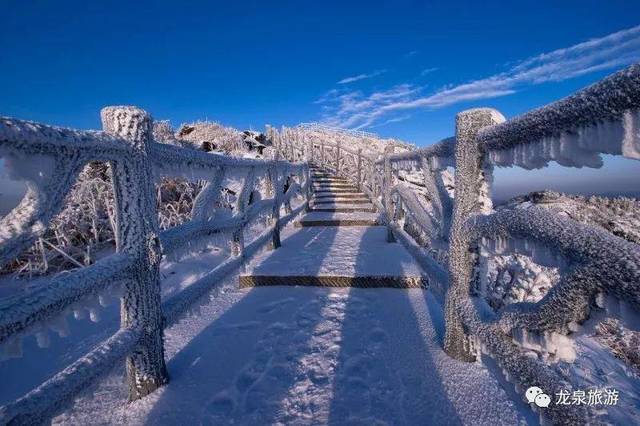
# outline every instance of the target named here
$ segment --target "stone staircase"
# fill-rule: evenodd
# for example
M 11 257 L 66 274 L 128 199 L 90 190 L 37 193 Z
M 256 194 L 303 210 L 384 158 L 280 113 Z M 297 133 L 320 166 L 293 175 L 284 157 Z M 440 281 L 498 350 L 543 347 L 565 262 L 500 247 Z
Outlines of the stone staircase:
M 313 196 L 307 213 L 295 223 L 292 232 L 283 232 L 282 246 L 276 250 L 263 253 L 249 264 L 246 272 L 239 277 L 239 287 L 279 285 L 346 287 L 392 287 L 401 288 L 426 287 L 426 281 L 420 268 L 401 244 L 386 242 L 386 230 L 381 217 L 368 197 L 345 179 L 317 167 L 312 167 L 311 172 Z
M 308 214 L 294 224 L 298 227 L 319 226 L 372 226 L 381 225 L 380 217 L 370 199 L 355 186 L 343 178 L 335 176 L 318 168 L 312 168 L 311 173 L 313 194 Z

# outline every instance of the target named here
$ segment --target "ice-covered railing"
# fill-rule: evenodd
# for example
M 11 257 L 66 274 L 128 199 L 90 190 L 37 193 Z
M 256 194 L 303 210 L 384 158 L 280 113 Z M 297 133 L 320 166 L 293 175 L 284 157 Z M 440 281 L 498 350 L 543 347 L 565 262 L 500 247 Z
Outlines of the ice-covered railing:
M 130 399 L 140 398 L 167 382 L 162 335 L 165 327 L 175 322 L 186 309 L 250 256 L 269 242 L 276 249 L 280 244 L 280 228 L 307 206 L 310 180 L 308 164 L 236 158 L 155 143 L 152 139 L 152 120 L 149 114 L 135 107 L 109 107 L 102 110 L 103 131 L 78 131 L 0 117 L 0 153 L 11 176 L 26 182 L 27 192 L 20 204 L 0 221 L 0 267 L 12 260 L 45 232 L 49 223 L 63 207 L 64 201 L 83 167 L 92 161 L 109 162 L 116 207 L 116 252 L 90 266 L 56 276 L 49 281 L 23 293 L 0 301 L 0 346 L 9 351 L 19 352 L 22 336 L 35 333 L 45 343 L 49 328 L 65 335 L 65 315 L 88 298 L 103 298 L 110 287 L 121 287 L 121 330 L 86 355 L 23 397 L 0 408 L 0 423 L 30 424 L 44 420 L 64 401 L 119 359 L 125 357 Z M 190 251 L 205 246 L 212 238 L 227 239 L 231 245 L 231 257 L 195 283 L 165 301 L 160 300 L 159 264 L 163 256 L 175 259 Z M 177 177 L 206 182 L 194 202 L 191 220 L 160 233 L 157 221 L 156 186 L 162 177 Z M 238 189 L 230 215 L 217 208 L 226 181 L 236 181 Z M 250 241 L 244 241 L 253 234 L 247 231 L 257 221 L 264 221 L 264 231 Z
M 384 202 L 383 210 L 387 217 L 387 222 L 394 234 L 400 238 L 429 273 L 431 288 L 443 295 L 446 287 L 446 273 L 443 269 L 446 265 L 449 231 L 453 206 L 453 200 L 446 187 L 443 176 L 447 168 L 454 165 L 453 157 L 455 146 L 455 138 L 448 138 L 428 147 L 400 153 L 392 153 L 390 148 L 384 157 L 376 162 L 376 166 L 383 169 L 382 190 Z M 422 195 L 414 189 L 420 187 Z
M 456 119 L 455 174 L 455 199 L 449 249 L 449 287 L 446 300 L 446 326 L 445 349 L 450 355 L 463 360 L 475 359 L 477 351 L 483 350 L 493 357 L 513 381 L 524 389 L 535 385 L 553 393 L 569 387 L 543 361 L 525 355 L 519 344 L 522 339 L 540 341 L 543 346 L 557 338 L 577 331 L 582 323 L 589 319 L 592 308 L 602 305 L 602 297 L 613 298 L 637 314 L 640 310 L 640 249 L 637 245 L 589 226 L 577 224 L 540 208 L 492 212 L 490 201 L 490 185 L 493 166 L 519 166 L 528 169 L 542 167 L 552 160 L 563 166 L 584 167 L 601 167 L 601 154 L 621 155 L 640 160 L 640 65 L 636 64 L 562 100 L 508 121 L 494 109 L 478 109 L 461 112 Z M 485 302 L 483 264 L 487 255 L 506 248 L 529 255 L 536 263 L 558 267 L 562 280 L 536 304 L 518 303 L 511 305 L 495 318 Z M 591 412 L 552 405 L 543 412 L 555 423 L 583 423 Z M 619 310 L 609 314 L 620 316 Z
M 267 131 L 267 137 L 272 141 L 278 154 L 291 161 L 307 160 L 334 172 L 336 175 L 344 177 L 350 180 L 359 188 L 370 195 L 374 193 L 376 187 L 374 167 L 378 155 L 374 151 L 361 148 L 354 149 L 348 143 L 355 138 L 369 137 L 376 138 L 376 136 L 365 132 L 349 131 L 341 129 L 336 129 L 313 123 L 315 124 L 303 124 L 293 128 L 284 127 L 279 131 L 273 128 L 269 127 Z M 330 131 L 330 133 L 317 133 L 317 129 Z
M 494 211 L 491 202 L 491 185 L 494 166 L 517 166 L 529 169 L 544 167 L 550 160 L 567 167 L 598 167 L 602 165 L 601 154 L 619 155 L 640 160 L 640 65 L 636 64 L 562 100 L 507 121 L 499 112 L 489 109 L 475 109 L 459 113 L 456 118 L 456 135 L 429 147 L 396 154 L 391 147 L 371 167 L 372 192 L 379 208 L 387 217 L 390 239 L 397 238 L 406 246 L 429 273 L 431 287 L 445 297 L 446 336 L 445 351 L 459 360 L 473 361 L 483 352 L 493 358 L 519 390 L 538 385 L 550 394 L 570 388 L 547 362 L 544 353 L 533 359 L 527 351 L 534 343 L 557 358 L 574 356 L 565 344 L 598 307 L 614 306 L 607 313 L 623 320 L 626 315 L 638 315 L 640 308 L 640 253 L 637 245 L 590 226 L 579 224 L 541 208 Z M 496 314 L 486 302 L 486 256 L 517 253 L 528 256 L 537 263 L 558 268 L 562 280 L 537 303 L 514 303 Z M 552 406 L 540 413 L 546 420 L 560 424 L 585 424 L 593 413 L 577 406 Z M 455 167 L 455 198 L 451 198 L 442 176 L 447 167 Z
M 450 138 L 428 148 L 414 149 L 409 145 L 392 139 L 383 140 L 373 134 L 345 129 L 339 129 L 315 123 L 305 123 L 292 128 L 283 128 L 279 131 L 269 128 L 267 137 L 273 142 L 277 151 L 290 160 L 304 158 L 351 181 L 363 192 L 367 194 L 377 208 L 383 213 L 389 227 L 388 238 L 393 239 L 392 227 L 414 227 L 417 232 L 426 232 L 431 240 L 430 246 L 440 260 L 446 259 L 447 236 L 453 202 L 446 189 L 441 175 L 453 162 L 454 140 Z M 402 185 L 403 177 L 398 171 L 411 171 L 412 169 L 425 170 L 420 184 L 428 192 L 436 195 L 428 209 L 423 206 L 414 194 Z M 386 159 L 389 167 L 400 180 L 399 185 L 390 179 L 391 174 L 386 172 Z M 401 226 L 393 215 L 401 211 L 405 213 Z M 390 198 L 405 200 L 400 203 L 394 203 L 394 208 L 387 208 Z M 370 144 L 379 149 L 362 149 Z M 395 150 L 401 151 L 394 154 L 383 156 L 383 152 L 390 154 Z M 431 217 L 429 221 L 413 219 Z

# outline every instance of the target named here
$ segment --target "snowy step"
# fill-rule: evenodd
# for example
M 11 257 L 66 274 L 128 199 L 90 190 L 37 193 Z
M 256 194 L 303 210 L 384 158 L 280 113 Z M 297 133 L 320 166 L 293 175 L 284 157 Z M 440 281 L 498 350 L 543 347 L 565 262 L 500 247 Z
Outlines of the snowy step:
M 240 287 L 276 285 L 347 287 L 398 287 L 405 288 L 426 286 L 426 280 L 411 256 L 400 243 L 386 243 L 386 228 L 382 226 L 369 226 L 367 227 L 314 227 L 302 228 L 282 241 L 282 246 L 276 250 L 263 253 L 254 259 L 248 267 L 247 272 L 239 277 Z
M 311 203 L 311 210 L 322 209 L 368 209 L 375 212 L 375 206 L 371 203 L 351 203 L 351 199 L 346 201 L 322 203 L 317 204 Z
M 341 203 L 358 204 L 370 204 L 371 202 L 369 199 L 365 198 L 358 199 L 338 197 L 331 198 L 312 199 L 313 204 L 337 204 Z
M 319 186 L 340 187 L 352 187 L 356 188 L 356 185 L 353 184 L 346 181 L 340 182 L 315 182 L 314 180 L 313 185 L 315 186 Z
M 315 173 L 311 175 L 314 180 L 320 179 L 318 180 L 342 181 L 343 182 L 348 180 L 346 178 L 333 175 L 329 174 L 323 174 Z
M 320 193 L 324 192 L 333 193 L 350 193 L 359 192 L 361 191 L 356 188 L 324 188 L 320 188 L 314 189 L 314 193 Z
M 295 223 L 295 227 L 324 226 L 373 226 L 380 225 L 379 214 L 375 213 L 360 213 L 362 212 L 346 213 L 311 212 Z
M 308 211 L 312 212 L 328 212 L 341 213 L 364 212 L 376 212 L 375 207 L 371 206 L 370 207 L 362 205 L 363 206 L 353 206 L 331 207 L 325 207 L 313 208 Z
M 314 192 L 318 192 L 327 191 L 331 192 L 334 191 L 341 191 L 348 190 L 348 192 L 360 192 L 360 191 L 357 187 L 350 185 L 339 186 L 329 185 L 322 185 L 320 186 L 315 186 L 312 188 Z
M 327 178 L 323 178 L 321 179 L 313 179 L 313 183 L 317 185 L 328 184 L 330 185 L 335 184 L 339 185 L 342 184 L 354 185 L 344 179 L 333 178 L 329 179 Z
M 311 177 L 314 182 L 347 182 L 347 180 L 345 179 L 332 177 L 328 176 L 318 175 L 312 175 Z
M 311 200 L 313 204 L 332 204 L 340 203 L 363 204 L 371 204 L 370 200 L 366 198 L 348 198 L 332 197 L 330 198 L 323 198 L 317 199 L 315 198 Z
M 311 175 L 313 177 L 323 178 L 336 179 L 346 179 L 346 178 L 329 173 L 325 172 L 312 172 Z
M 332 196 L 345 196 L 349 197 L 357 195 L 361 197 L 364 196 L 366 197 L 367 195 L 361 192 L 355 191 L 357 192 L 351 191 L 335 190 L 332 190 L 328 191 L 319 191 L 313 192 L 313 195 L 318 196 L 323 196 L 327 195 Z
M 364 193 L 360 192 L 346 193 L 339 194 L 334 192 L 327 191 L 325 192 L 317 192 L 313 194 L 315 199 L 326 198 L 337 198 L 335 197 L 344 198 L 364 198 L 368 197 Z

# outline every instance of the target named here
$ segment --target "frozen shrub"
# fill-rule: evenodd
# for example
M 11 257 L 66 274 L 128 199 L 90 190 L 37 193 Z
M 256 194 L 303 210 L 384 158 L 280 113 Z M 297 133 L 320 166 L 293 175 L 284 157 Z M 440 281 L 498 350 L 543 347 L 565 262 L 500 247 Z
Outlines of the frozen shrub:
M 8 273 L 15 272 L 29 275 L 56 272 L 92 263 L 106 252 L 113 252 L 115 222 L 114 201 L 109 168 L 107 164 L 92 161 L 84 168 L 66 199 L 63 210 L 54 218 L 44 235 L 36 243 L 19 257 L 5 266 L 0 273 Z
M 500 209 L 525 209 L 534 205 L 548 209 L 581 223 L 601 228 L 619 237 L 635 243 L 640 243 L 640 201 L 625 197 L 611 198 L 599 196 L 586 197 L 549 191 L 537 191 L 513 199 L 504 204 Z M 557 269 L 536 264 L 528 257 L 516 254 L 491 257 L 489 262 L 486 299 L 496 311 L 511 303 L 524 302 L 537 302 L 559 281 L 559 275 Z
M 640 375 L 640 353 L 637 348 L 640 348 L 640 332 L 630 330 L 623 327 L 618 319 L 609 318 L 597 325 L 595 329 L 595 336 L 598 341 L 609 348 L 614 356 L 620 359 L 633 369 L 636 375 Z
M 155 142 L 181 146 L 184 145 L 175 137 L 175 132 L 168 120 L 164 120 L 160 121 L 155 121 L 153 124 L 153 137 Z
M 185 179 L 171 178 L 163 178 L 158 188 L 158 207 L 159 225 L 160 229 L 167 229 L 181 224 L 190 219 L 192 209 L 195 198 L 204 185 L 200 182 L 192 182 Z
M 234 128 L 224 126 L 216 122 L 202 121 L 192 123 L 183 124 L 177 132 L 177 138 L 187 145 L 208 152 L 216 151 L 227 154 L 236 155 L 247 150 L 242 133 Z
M 557 269 L 536 264 L 528 257 L 517 254 L 492 257 L 489 261 L 486 298 L 491 307 L 496 311 L 501 309 L 505 306 L 513 303 L 526 302 L 534 303 L 540 300 L 560 279 Z
M 613 198 L 600 196 L 593 196 L 589 197 L 565 194 L 551 191 L 537 191 L 523 196 L 517 197 L 506 203 L 505 208 L 525 208 L 529 205 L 538 205 L 573 219 L 579 222 L 602 228 L 619 237 L 635 243 L 640 243 L 640 201 L 634 198 L 620 197 Z

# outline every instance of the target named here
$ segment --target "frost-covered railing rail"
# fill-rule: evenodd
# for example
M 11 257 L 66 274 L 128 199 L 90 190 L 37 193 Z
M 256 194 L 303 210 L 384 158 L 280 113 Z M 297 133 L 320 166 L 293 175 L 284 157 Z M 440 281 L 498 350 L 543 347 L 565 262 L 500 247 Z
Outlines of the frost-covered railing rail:
M 28 190 L 21 203 L 0 221 L 0 267 L 10 261 L 44 234 L 50 221 L 59 213 L 81 170 L 91 161 L 107 162 L 110 166 L 116 209 L 116 252 L 90 266 L 57 276 L 32 290 L 0 301 L 0 345 L 19 348 L 22 336 L 51 328 L 64 334 L 64 315 L 83 299 L 99 296 L 113 287 L 123 287 L 120 331 L 64 370 L 21 398 L 0 408 L 0 422 L 21 424 L 41 421 L 52 414 L 61 401 L 70 397 L 116 360 L 125 356 L 130 399 L 138 399 L 167 382 L 162 335 L 165 327 L 175 322 L 186 309 L 244 261 L 268 243 L 277 248 L 280 244 L 280 228 L 307 206 L 310 183 L 308 164 L 236 158 L 155 143 L 152 139 L 152 119 L 146 112 L 134 107 L 109 107 L 102 110 L 103 131 L 78 131 L 0 117 L 0 154 L 13 177 L 26 181 Z M 162 257 L 177 258 L 194 249 L 205 246 L 212 237 L 227 239 L 231 246 L 231 257 L 195 283 L 166 301 L 161 301 L 160 292 L 159 265 Z M 195 199 L 190 220 L 181 225 L 159 232 L 157 216 L 156 184 L 164 177 L 183 178 L 206 183 Z M 239 187 L 229 216 L 222 213 L 219 202 L 225 186 L 224 181 L 235 181 Z M 244 242 L 254 234 L 248 230 L 259 220 L 265 219 L 267 227 L 258 237 Z

